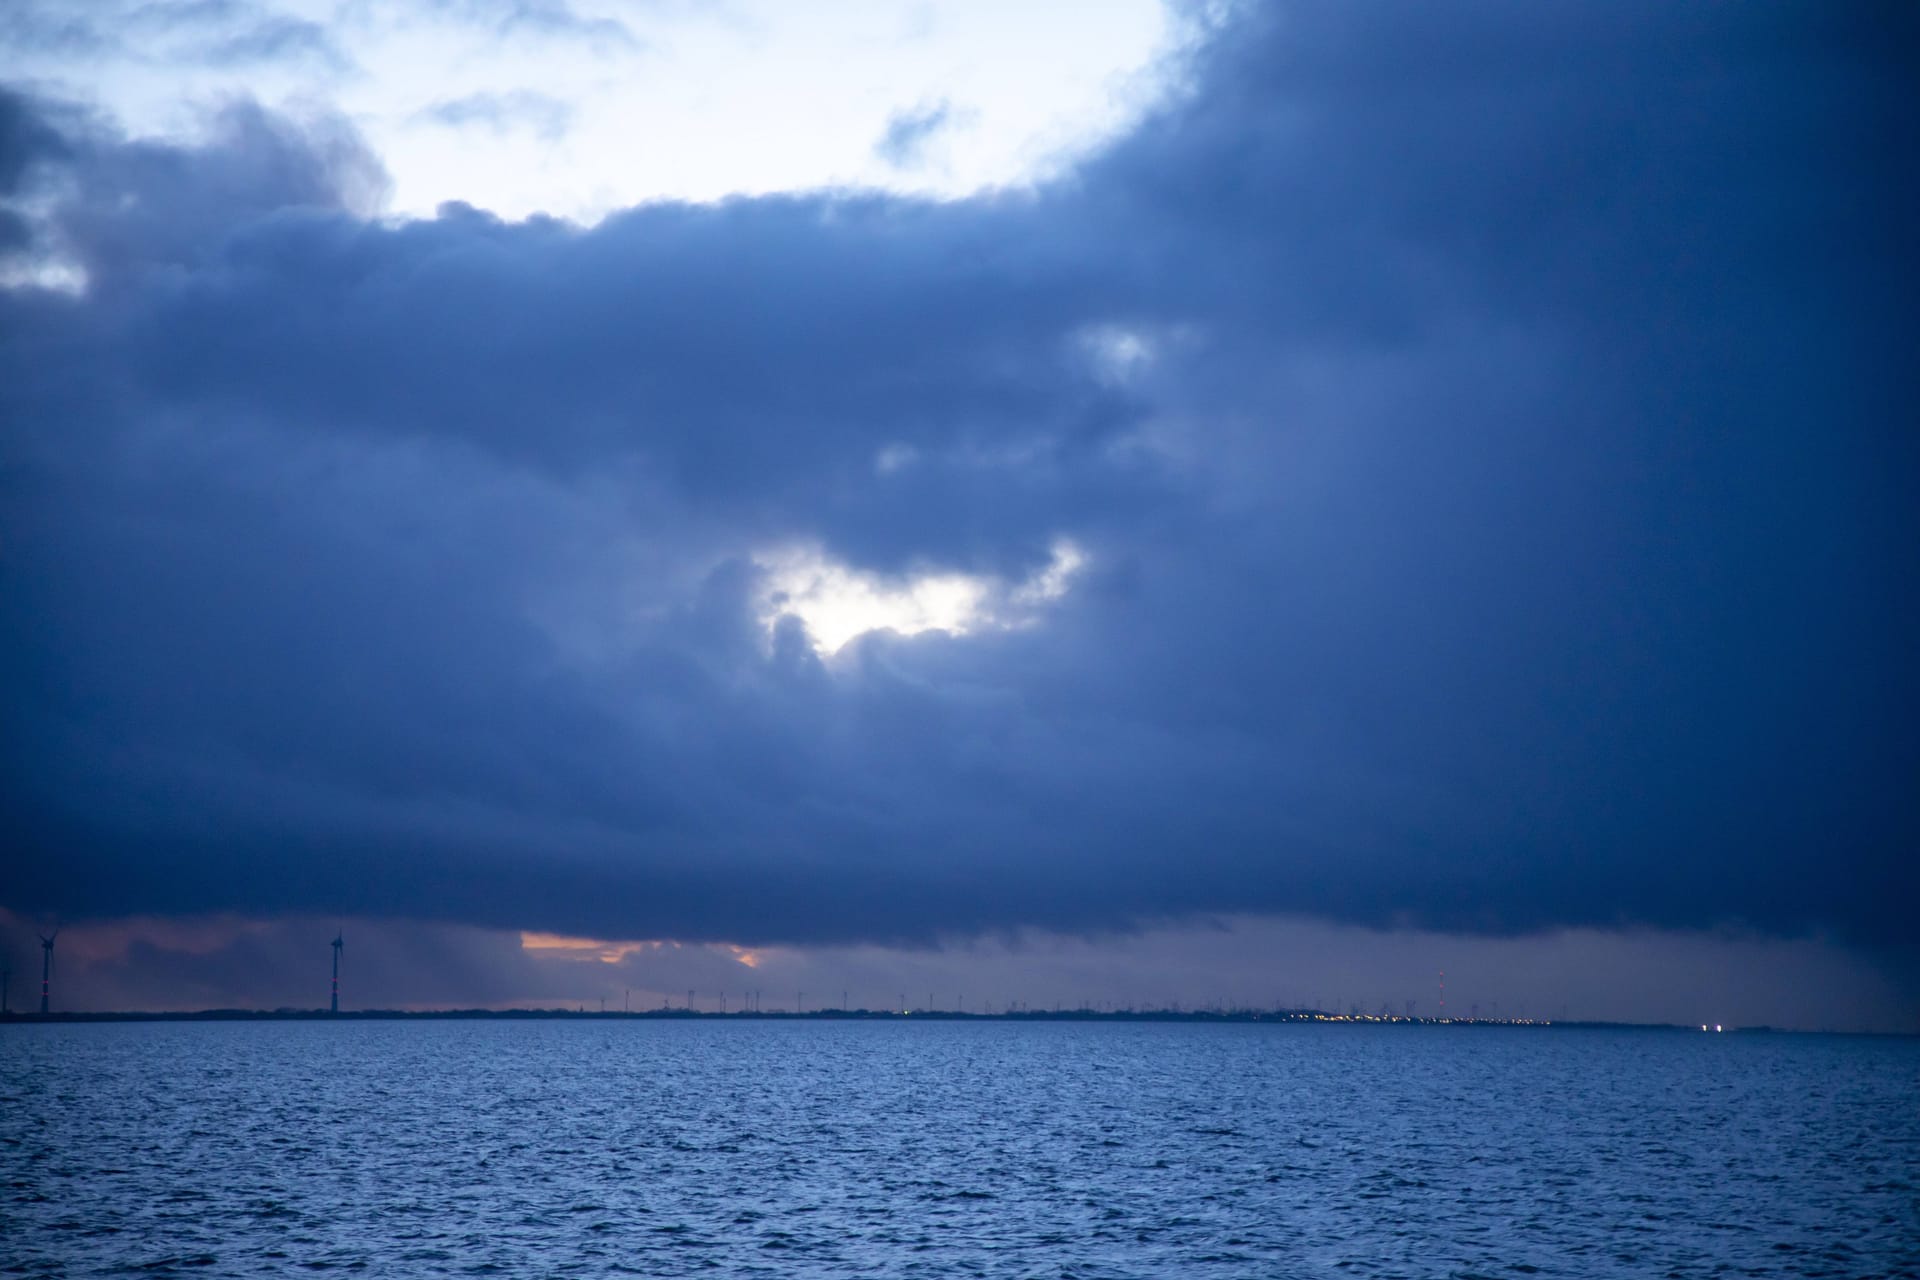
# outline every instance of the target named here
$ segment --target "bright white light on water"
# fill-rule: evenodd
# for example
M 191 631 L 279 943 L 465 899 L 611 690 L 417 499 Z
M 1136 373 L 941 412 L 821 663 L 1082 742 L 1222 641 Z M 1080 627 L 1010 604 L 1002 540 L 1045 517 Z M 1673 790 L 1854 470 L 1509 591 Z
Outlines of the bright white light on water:
M 832 560 L 816 548 L 790 549 L 755 558 L 766 571 L 760 619 L 771 630 L 783 616 L 796 616 L 804 623 L 818 653 L 830 656 L 859 635 L 885 629 L 907 636 L 937 630 L 960 636 L 986 629 L 1008 629 L 1033 623 L 1037 609 L 1064 596 L 1074 574 L 1087 562 L 1084 553 L 1064 539 L 1056 544 L 1049 564 L 1024 581 L 1009 583 L 987 575 L 936 573 L 894 577 L 858 570 Z

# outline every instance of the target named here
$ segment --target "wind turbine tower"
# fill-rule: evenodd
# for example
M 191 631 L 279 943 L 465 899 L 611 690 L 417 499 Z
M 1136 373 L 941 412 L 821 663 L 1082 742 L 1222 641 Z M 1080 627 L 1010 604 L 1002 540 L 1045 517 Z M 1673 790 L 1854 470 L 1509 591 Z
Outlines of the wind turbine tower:
M 56 928 L 51 935 L 40 935 L 40 940 L 43 950 L 43 978 L 39 1012 L 46 1015 L 49 1011 L 49 1002 L 51 958 L 58 931 Z
M 338 1014 L 339 978 L 339 968 L 341 955 L 343 948 L 343 934 L 337 931 L 336 938 L 331 942 L 332 956 L 332 975 L 330 1009 L 331 1014 Z

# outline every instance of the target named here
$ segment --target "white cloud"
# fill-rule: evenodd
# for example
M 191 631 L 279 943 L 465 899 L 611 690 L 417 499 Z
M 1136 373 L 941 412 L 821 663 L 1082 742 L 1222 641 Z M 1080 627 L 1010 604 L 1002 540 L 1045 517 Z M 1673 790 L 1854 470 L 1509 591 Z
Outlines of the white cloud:
M 761 621 L 771 630 L 785 615 L 800 618 L 821 655 L 831 655 L 860 635 L 883 629 L 910 636 L 935 629 L 959 636 L 986 629 L 1008 629 L 1033 623 L 1036 610 L 1065 596 L 1074 574 L 1087 563 L 1085 554 L 1070 541 L 1059 541 L 1047 566 L 1024 581 L 1009 584 L 988 576 L 932 572 L 893 578 L 856 569 L 835 561 L 816 547 L 789 548 L 755 557 L 766 573 L 760 608 Z
M 323 0 L 281 0 L 259 6 L 260 23 L 298 24 L 340 55 L 218 60 L 167 56 L 168 45 L 104 39 L 88 45 L 47 41 L 10 50 L 14 75 L 103 107 L 136 135 L 190 134 L 209 107 L 247 96 L 274 108 L 332 109 L 352 119 L 393 174 L 392 213 L 419 217 L 454 199 L 512 218 L 540 211 L 587 222 L 633 203 L 843 186 L 875 187 L 947 197 L 1035 179 L 1069 156 L 1122 129 L 1156 91 L 1150 70 L 1177 32 L 1158 0 L 1059 0 L 1044 7 L 989 0 L 928 0 L 904 23 L 898 6 L 873 0 L 822 7 L 750 0 L 719 7 L 581 1 L 539 8 L 567 20 L 503 25 L 501 5 L 378 6 Z M 966 129 L 943 131 L 939 165 L 901 168 L 873 150 L 897 113 L 940 99 L 967 103 Z M 540 102 L 548 127 L 506 130 L 483 118 L 464 128 L 420 128 L 420 121 L 446 103 L 505 101 Z

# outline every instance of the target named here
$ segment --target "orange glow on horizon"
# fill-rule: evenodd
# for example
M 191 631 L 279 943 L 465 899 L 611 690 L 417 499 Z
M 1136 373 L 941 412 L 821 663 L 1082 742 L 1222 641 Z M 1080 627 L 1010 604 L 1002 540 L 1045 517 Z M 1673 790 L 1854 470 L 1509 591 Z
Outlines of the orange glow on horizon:
M 641 940 L 597 939 L 522 929 L 518 934 L 522 950 L 538 958 L 610 964 L 619 964 L 631 956 L 670 948 L 678 950 L 684 945 L 696 945 L 723 952 L 748 969 L 758 968 L 763 960 L 765 951 L 724 943 L 685 944 L 669 939 Z
M 660 940 L 604 940 L 522 930 L 519 935 L 522 950 L 549 958 L 617 964 L 631 955 L 679 944 Z

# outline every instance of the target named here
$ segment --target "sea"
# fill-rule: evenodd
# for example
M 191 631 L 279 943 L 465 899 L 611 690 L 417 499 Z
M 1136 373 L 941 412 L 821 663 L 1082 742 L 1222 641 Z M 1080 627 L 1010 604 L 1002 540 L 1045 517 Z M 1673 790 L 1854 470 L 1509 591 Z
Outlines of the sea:
M 895 1020 L 650 1020 L 159 1023 L 0 1026 L 0 1274 L 33 1276 L 276 1276 L 344 1272 L 383 1276 L 1139 1277 L 1920 1276 L 1920 1039 L 1523 1027 Z

